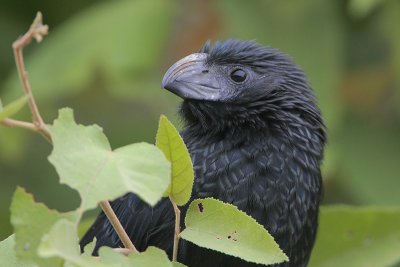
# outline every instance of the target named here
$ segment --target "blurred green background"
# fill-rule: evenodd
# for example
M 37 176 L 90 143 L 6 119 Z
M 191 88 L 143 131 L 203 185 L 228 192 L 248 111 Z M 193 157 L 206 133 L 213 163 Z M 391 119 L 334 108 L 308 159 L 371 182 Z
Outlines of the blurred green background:
M 325 204 L 342 203 L 357 205 L 400 205 L 400 173 L 400 0 L 352 0 L 324 1 L 320 0 L 250 1 L 228 0 L 160 1 L 77 1 L 47 0 L 43 1 L 1 0 L 0 5 L 0 95 L 3 105 L 23 94 L 17 78 L 11 45 L 16 38 L 27 30 L 37 11 L 42 11 L 45 23 L 50 26 L 50 33 L 40 45 L 34 44 L 26 49 L 26 63 L 34 93 L 45 121 L 51 124 L 59 108 L 67 106 L 74 109 L 77 121 L 83 124 L 95 123 L 101 125 L 114 148 L 138 141 L 154 142 L 159 115 L 164 112 L 178 126 L 177 110 L 179 99 L 161 88 L 161 79 L 166 69 L 179 58 L 198 50 L 207 39 L 216 40 L 229 38 L 254 39 L 263 44 L 278 48 L 287 53 L 304 69 L 318 97 L 329 131 L 329 141 L 323 167 L 325 187 Z M 36 199 L 46 203 L 49 207 L 64 211 L 77 208 L 79 195 L 67 186 L 59 185 L 55 169 L 46 161 L 52 147 L 39 136 L 20 129 L 0 127 L 0 241 L 13 232 L 9 222 L 9 204 L 16 185 L 21 185 L 34 194 Z M 26 107 L 17 117 L 29 121 L 29 113 Z

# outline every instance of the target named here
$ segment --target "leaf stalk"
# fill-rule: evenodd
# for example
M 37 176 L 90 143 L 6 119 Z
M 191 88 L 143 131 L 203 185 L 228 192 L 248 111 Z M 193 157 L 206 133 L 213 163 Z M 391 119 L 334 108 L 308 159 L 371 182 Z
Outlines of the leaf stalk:
M 173 261 L 177 261 L 178 251 L 180 236 L 180 215 L 181 213 L 179 208 L 171 195 L 169 198 L 173 206 L 174 211 L 175 215 L 175 231 L 174 235 L 173 252 L 172 259 Z

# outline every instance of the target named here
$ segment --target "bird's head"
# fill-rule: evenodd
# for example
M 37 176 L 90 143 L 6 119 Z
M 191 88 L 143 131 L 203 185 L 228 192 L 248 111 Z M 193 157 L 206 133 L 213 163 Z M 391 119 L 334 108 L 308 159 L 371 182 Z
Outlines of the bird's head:
M 171 66 L 166 73 L 162 82 L 163 87 L 184 99 L 182 106 L 182 112 L 189 125 L 199 125 L 199 131 L 214 132 L 220 132 L 230 128 L 239 127 L 249 129 L 258 129 L 267 127 L 271 129 L 281 129 L 293 125 L 303 124 L 320 131 L 321 138 L 324 138 L 324 128 L 319 109 L 316 105 L 314 95 L 302 71 L 284 54 L 275 49 L 263 46 L 251 41 L 228 40 L 211 46 L 208 41 L 199 52 L 185 57 Z

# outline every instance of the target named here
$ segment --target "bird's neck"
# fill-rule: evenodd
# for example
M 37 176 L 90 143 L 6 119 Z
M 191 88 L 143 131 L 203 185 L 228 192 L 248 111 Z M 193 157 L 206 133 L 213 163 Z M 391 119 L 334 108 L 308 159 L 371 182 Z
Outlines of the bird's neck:
M 264 131 L 269 126 L 258 116 L 253 116 L 248 113 L 246 109 L 238 105 L 230 105 L 225 103 L 205 101 L 201 101 L 185 100 L 181 106 L 181 114 L 185 122 L 187 131 L 189 131 L 191 136 L 198 136 L 210 138 L 225 136 L 224 138 L 236 136 L 237 131 L 240 131 L 241 136 L 247 135 L 256 132 Z
M 256 102 L 249 105 L 241 105 L 222 103 L 218 102 L 185 100 L 181 106 L 181 113 L 186 125 L 186 131 L 192 138 L 197 136 L 201 138 L 209 141 L 213 139 L 229 139 L 233 142 L 243 142 L 242 138 L 250 139 L 263 133 L 268 135 L 272 135 L 286 139 L 297 138 L 297 132 L 300 130 L 311 133 L 315 136 L 322 145 L 326 142 L 325 129 L 318 110 L 314 111 L 307 110 L 308 106 L 304 106 L 304 110 L 287 110 L 283 109 L 275 103 Z

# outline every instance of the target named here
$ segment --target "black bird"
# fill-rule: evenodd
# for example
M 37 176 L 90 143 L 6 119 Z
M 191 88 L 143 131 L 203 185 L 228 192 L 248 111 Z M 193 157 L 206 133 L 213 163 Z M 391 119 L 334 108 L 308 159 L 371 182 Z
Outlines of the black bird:
M 163 87 L 183 98 L 181 113 L 186 126 L 181 134 L 190 152 L 194 166 L 195 176 L 192 198 L 214 197 L 234 205 L 254 218 L 268 230 L 289 258 L 290 262 L 274 265 L 281 266 L 301 267 L 307 265 L 317 232 L 318 212 L 322 189 L 320 165 L 326 140 L 325 127 L 313 93 L 302 71 L 284 54 L 274 49 L 249 41 L 228 40 L 211 46 L 207 42 L 200 52 L 187 56 L 173 65 L 164 76 Z M 171 254 L 173 237 L 174 215 L 170 201 L 164 198 L 154 208 L 150 207 L 133 194 L 128 194 L 112 203 L 113 208 L 139 251 L 151 245 L 158 246 Z M 190 267 L 260 266 L 221 253 L 201 248 L 182 239 L 178 259 Z M 82 247 L 96 237 L 97 243 L 94 254 L 100 246 L 119 247 L 121 243 L 105 216 L 101 214 L 80 242 Z

